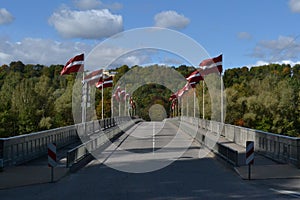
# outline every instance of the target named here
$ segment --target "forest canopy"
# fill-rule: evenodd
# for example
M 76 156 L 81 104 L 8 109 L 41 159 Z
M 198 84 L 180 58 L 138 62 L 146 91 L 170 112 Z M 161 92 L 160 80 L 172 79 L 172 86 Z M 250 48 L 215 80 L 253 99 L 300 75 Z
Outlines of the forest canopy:
M 293 66 L 282 64 L 271 64 L 252 68 L 245 67 L 228 69 L 224 71 L 223 76 L 227 102 L 225 123 L 237 125 L 284 135 L 295 136 L 299 136 L 300 128 L 300 88 L 300 65 Z M 72 89 L 76 78 L 76 74 L 60 76 L 63 65 L 54 65 L 48 66 L 40 65 L 24 64 L 20 61 L 0 66 L 0 137 L 7 137 L 39 131 L 73 124 L 72 107 Z M 168 100 L 172 91 L 160 85 L 156 84 L 147 84 L 135 91 L 132 95 L 138 104 L 138 109 L 137 114 L 148 120 L 147 110 L 154 104 L 160 104 L 165 108 L 167 116 L 170 116 L 170 108 L 171 104 Z M 110 117 L 110 109 L 112 88 L 106 88 L 104 91 L 104 117 Z M 114 79 L 114 84 L 127 72 L 134 68 L 138 69 L 143 67 L 137 66 L 129 67 L 125 65 L 113 70 L 117 73 Z M 195 70 L 195 67 L 182 65 L 177 67 L 171 67 L 185 77 Z M 95 107 L 97 115 L 100 117 L 101 109 L 101 90 L 97 90 L 95 97 L 96 106 Z M 199 106 L 202 107 L 202 90 L 203 84 L 198 84 L 196 90 Z M 211 101 L 209 93 L 205 92 L 205 106 L 209 109 Z M 206 108 L 205 113 L 206 119 L 210 119 L 210 110 Z M 199 115 L 202 116 L 201 109 Z

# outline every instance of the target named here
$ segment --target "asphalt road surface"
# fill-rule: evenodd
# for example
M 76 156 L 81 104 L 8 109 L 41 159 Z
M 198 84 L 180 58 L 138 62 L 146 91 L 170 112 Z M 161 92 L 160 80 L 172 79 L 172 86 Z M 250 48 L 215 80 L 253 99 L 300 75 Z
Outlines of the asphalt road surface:
M 133 200 L 150 199 L 154 200 L 171 199 L 284 199 L 295 199 L 300 197 L 295 193 L 289 193 L 288 189 L 291 184 L 300 185 L 294 180 L 276 180 L 254 181 L 243 180 L 225 163 L 194 141 L 189 135 L 177 130 L 173 124 L 160 122 L 143 122 L 133 127 L 105 151 L 94 155 L 99 159 L 92 162 L 88 165 L 77 172 L 69 175 L 58 182 L 36 185 L 4 190 L 0 190 L 0 200 L 13 199 L 31 200 L 42 199 L 60 199 L 64 200 L 69 199 L 100 199 Z M 297 190 L 295 187 L 293 191 Z

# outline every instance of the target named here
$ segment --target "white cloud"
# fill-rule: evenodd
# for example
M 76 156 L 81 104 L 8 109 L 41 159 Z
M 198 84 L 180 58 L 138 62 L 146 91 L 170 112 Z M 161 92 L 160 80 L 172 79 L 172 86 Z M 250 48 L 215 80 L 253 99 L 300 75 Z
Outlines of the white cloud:
M 293 67 L 294 65 L 299 64 L 300 64 L 300 61 L 284 60 L 279 61 L 275 62 L 271 62 L 260 60 L 258 61 L 254 64 L 250 64 L 248 65 L 249 67 L 262 66 L 270 64 L 288 64 Z
M 0 38 L 0 66 L 4 64 L 8 65 L 13 61 L 21 61 L 25 64 L 40 64 L 49 66 L 53 64 L 60 64 L 64 65 L 68 59 L 79 53 L 85 53 L 85 57 L 86 69 L 91 71 L 103 66 L 107 67 L 113 61 L 111 68 L 118 67 L 125 64 L 129 66 L 140 65 L 151 60 L 151 56 L 154 52 L 137 51 L 128 53 L 128 49 L 123 48 L 110 45 L 103 46 L 99 49 L 95 44 L 91 45 L 79 42 L 60 42 L 48 39 L 30 38 L 25 38 L 22 40 L 17 42 L 13 42 Z M 1 50 L 5 48 L 5 52 Z
M 186 27 L 190 22 L 190 20 L 183 15 L 179 14 L 175 11 L 171 11 L 164 11 L 157 14 L 156 14 L 154 18 L 155 22 L 155 26 L 167 28 L 182 29 Z
M 53 13 L 49 19 L 49 23 L 54 26 L 57 31 L 65 38 L 78 38 L 95 39 L 99 39 L 111 36 L 123 30 L 123 21 L 122 16 L 112 14 L 108 9 L 98 10 L 74 11 L 72 10 L 64 9 L 57 12 Z
M 300 48 L 300 42 L 296 40 L 298 38 L 293 37 L 283 36 L 279 36 L 278 39 L 274 40 L 264 40 L 259 42 L 256 46 L 251 54 L 251 56 L 257 58 L 265 60 L 268 62 L 278 62 L 284 60 L 293 60 L 300 59 L 300 54 L 299 56 Z
M 151 61 L 151 57 L 154 53 L 153 51 L 149 50 L 144 50 L 129 52 L 129 50 L 128 49 L 110 45 L 101 46 L 101 48 L 98 48 L 98 46 L 90 53 L 88 58 L 86 62 L 87 66 L 91 67 L 91 71 L 100 66 L 105 66 L 111 68 L 119 67 L 120 66 L 125 64 L 129 66 L 140 65 L 144 63 L 149 62 Z
M 74 0 L 74 3 L 76 7 L 82 10 L 87 10 L 99 8 L 101 4 L 101 1 L 95 0 Z
M 300 13 L 300 0 L 290 0 L 289 2 L 289 6 L 292 12 L 299 13 Z
M 10 62 L 19 60 L 26 64 L 41 64 L 45 65 L 58 64 L 65 64 L 66 60 L 79 53 L 85 52 L 89 52 L 92 48 L 92 46 L 81 43 L 75 42 L 77 43 L 71 42 L 59 42 L 52 40 L 33 38 L 26 38 L 18 42 L 15 42 L 0 40 L 0 66 L 4 64 L 10 64 Z M 5 49 L 5 52 L 2 52 L 1 49 Z
M 114 3 L 107 4 L 102 2 L 103 1 L 95 0 L 74 0 L 74 3 L 77 8 L 82 10 L 99 9 L 99 8 L 103 9 L 107 8 L 108 9 L 114 10 L 118 10 L 122 8 L 123 7 L 122 4 L 116 2 Z
M 3 24 L 7 24 L 12 23 L 14 19 L 13 15 L 4 8 L 1 8 L 0 11 L 0 25 Z
M 239 32 L 237 35 L 237 36 L 239 39 L 248 40 L 252 39 L 252 35 L 250 33 L 246 32 Z

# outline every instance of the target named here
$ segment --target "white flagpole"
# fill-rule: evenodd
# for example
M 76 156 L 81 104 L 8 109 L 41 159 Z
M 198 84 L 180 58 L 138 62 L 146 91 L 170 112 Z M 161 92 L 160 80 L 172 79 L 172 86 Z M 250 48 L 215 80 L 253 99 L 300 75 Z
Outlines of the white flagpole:
M 196 102 L 196 88 L 193 89 L 194 97 L 193 102 L 194 100 L 193 104 L 194 102 L 194 119 L 196 116 L 196 111 L 195 113 L 196 108 L 196 104 L 195 106 Z
M 204 104 L 205 106 L 204 102 L 205 98 L 204 99 L 205 92 L 205 88 L 204 90 L 205 84 L 203 79 L 203 84 L 202 97 L 202 108 L 203 116 L 202 116 L 204 120 L 205 118 L 205 107 Z
M 112 114 L 114 114 L 113 109 L 114 109 L 113 104 L 113 95 L 112 93 L 111 104 L 111 119 L 114 115 Z
M 121 100 L 119 96 L 119 112 L 118 110 L 119 114 L 119 118 L 121 115 Z
M 181 97 L 180 96 L 181 100 L 181 116 L 183 116 L 183 98 Z
M 187 117 L 188 117 L 188 115 L 189 111 L 188 113 L 189 105 L 188 99 L 189 101 L 189 99 L 187 94 L 186 95 L 187 108 L 187 112 L 186 110 L 187 114 L 186 113 Z
M 87 83 L 85 83 L 84 78 L 84 71 L 83 73 L 83 80 L 82 95 L 82 123 L 85 123 L 86 119 L 86 105 L 87 95 L 86 97 L 87 93 L 87 87 L 86 89 Z
M 221 83 L 220 89 L 221 87 L 221 123 L 224 123 L 223 106 L 223 85 L 222 76 L 222 72 L 220 75 L 220 83 L 221 81 L 220 85 Z
M 125 97 L 124 102 L 124 116 L 126 116 L 126 85 L 124 91 L 125 89 L 125 92 L 124 99 Z
M 86 104 L 87 98 L 87 87 L 86 89 L 87 83 L 85 83 L 84 79 L 85 75 L 84 77 L 84 70 L 83 73 L 83 80 L 82 95 L 82 100 L 81 98 L 82 102 L 82 120 L 84 135 L 86 131 L 86 110 L 87 102 Z
M 104 106 L 103 99 L 103 82 L 102 84 L 102 90 L 101 94 L 102 92 L 101 96 L 102 102 L 101 100 L 102 104 L 102 121 L 104 117 L 104 113 L 103 104 Z

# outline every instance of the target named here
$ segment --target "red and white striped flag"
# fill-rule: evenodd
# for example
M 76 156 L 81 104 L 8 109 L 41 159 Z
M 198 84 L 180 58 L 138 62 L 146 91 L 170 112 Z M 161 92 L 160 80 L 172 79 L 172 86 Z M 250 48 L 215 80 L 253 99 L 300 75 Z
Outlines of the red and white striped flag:
M 178 92 L 177 92 L 173 94 L 172 94 L 169 99 L 169 101 L 173 101 L 172 100 L 177 98 Z
M 131 106 L 133 103 L 133 99 L 134 98 L 130 97 L 130 101 L 129 102 Z
M 125 99 L 126 92 L 124 88 L 123 91 L 122 89 L 119 93 L 119 96 L 120 100 L 124 101 Z
M 188 90 L 186 86 L 186 84 L 184 87 L 177 92 L 177 96 L 179 97 L 183 96 L 184 93 Z
M 67 74 L 74 73 L 72 72 L 84 71 L 84 54 L 79 54 L 81 55 L 78 55 L 70 59 L 65 65 L 60 74 L 61 76 Z
M 190 74 L 186 79 L 188 82 L 195 82 L 197 83 L 203 80 L 204 80 L 202 76 L 198 70 L 196 70 Z
M 114 77 L 110 76 L 107 78 L 102 80 L 97 83 L 96 82 L 96 86 L 98 89 L 102 89 L 103 86 L 103 88 L 112 87 L 113 85 L 113 78 Z
M 113 96 L 116 100 L 117 101 L 119 102 L 120 100 L 120 89 L 121 91 L 120 86 L 118 86 L 117 89 L 116 89 L 114 94 L 113 95 Z
M 90 73 L 84 77 L 84 81 L 85 83 L 94 84 L 101 81 L 103 76 L 103 70 L 101 69 L 99 70 L 97 70 Z
M 189 82 L 190 87 L 192 88 L 196 88 L 196 84 L 198 83 L 195 82 Z
M 176 105 L 176 101 L 174 100 L 173 99 L 171 106 L 172 110 L 174 110 Z
M 128 99 L 130 96 L 127 92 L 126 95 L 124 96 L 124 100 L 125 102 L 127 98 Z
M 200 68 L 199 71 L 203 76 L 212 73 L 217 73 L 221 74 L 223 69 L 222 66 L 222 54 L 217 57 L 212 58 L 204 60 L 198 65 L 202 68 Z

